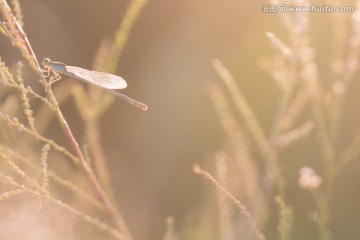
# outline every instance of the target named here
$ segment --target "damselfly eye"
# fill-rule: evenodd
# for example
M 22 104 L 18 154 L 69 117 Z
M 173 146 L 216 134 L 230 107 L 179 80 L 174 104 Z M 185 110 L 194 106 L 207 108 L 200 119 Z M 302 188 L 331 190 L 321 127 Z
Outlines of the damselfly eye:
M 51 62 L 52 61 L 48 58 L 44 58 L 42 64 L 44 66 L 46 66 L 50 64 Z

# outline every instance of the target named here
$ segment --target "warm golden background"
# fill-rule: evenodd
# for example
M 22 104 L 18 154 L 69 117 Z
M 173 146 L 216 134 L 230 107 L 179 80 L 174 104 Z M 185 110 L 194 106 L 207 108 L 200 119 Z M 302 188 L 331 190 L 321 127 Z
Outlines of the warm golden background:
M 150 110 L 144 112 L 117 98 L 100 119 L 101 142 L 110 172 L 114 195 L 125 221 L 136 240 L 149 240 L 162 239 L 167 229 L 166 219 L 173 216 L 175 232 L 180 239 L 228 240 L 251 239 L 248 226 L 239 210 L 230 202 L 223 203 L 222 196 L 210 182 L 192 172 L 193 164 L 198 163 L 218 178 L 217 169 L 214 159 L 225 153 L 228 164 L 228 189 L 250 209 L 266 239 L 280 239 L 277 231 L 279 209 L 273 198 L 278 194 L 273 184 L 267 182 L 265 164 L 229 92 L 214 69 L 212 62 L 217 57 L 232 74 L 266 135 L 271 136 L 282 92 L 270 73 L 272 67 L 276 68 L 279 52 L 264 34 L 270 31 L 291 48 L 292 37 L 285 25 L 281 14 L 266 14 L 261 12 L 261 6 L 271 1 L 216 0 L 149 0 L 132 29 L 115 72 L 128 81 L 128 88 L 120 91 L 147 104 Z M 88 69 L 93 69 L 97 49 L 105 38 L 112 39 L 131 2 L 130 0 L 22 0 L 21 4 L 25 24 L 24 28 L 39 60 L 43 57 Z M 293 129 L 309 120 L 316 126 L 306 135 L 280 152 L 277 163 L 286 182 L 285 189 L 286 202 L 293 210 L 291 239 L 298 240 L 332 239 L 320 235 L 314 220 L 318 211 L 314 198 L 321 190 L 310 191 L 299 188 L 298 181 L 300 167 L 311 166 L 322 178 L 325 166 L 317 136 L 318 126 L 311 107 L 313 100 L 310 96 Z M 331 113 L 334 108 L 332 86 L 347 75 L 346 67 L 348 56 L 357 51 L 351 44 L 353 34 L 360 31 L 360 22 L 354 25 L 351 13 L 311 13 L 309 17 L 308 45 L 314 49 L 314 62 L 318 65 L 320 90 L 315 98 L 320 101 L 326 126 L 331 125 Z M 0 239 L 113 239 L 109 234 L 99 231 L 58 207 L 38 206 L 36 197 L 14 197 L 2 201 L 4 214 L 0 218 Z M 360 216 L 360 167 L 357 155 L 358 144 L 354 143 L 352 162 L 345 165 L 331 181 L 330 204 L 331 219 L 329 224 L 334 240 L 358 239 Z M 355 69 L 345 91 L 336 133 L 331 134 L 330 142 L 334 152 L 333 162 L 359 134 L 359 72 Z M 84 125 L 70 93 L 76 80 L 64 77 L 62 81 L 55 83 L 53 88 L 65 88 L 55 94 L 64 99 L 60 107 L 81 146 L 88 144 L 85 134 Z M 229 102 L 230 111 L 240 129 L 239 148 L 234 151 L 233 138 L 225 131 L 217 109 L 209 93 L 214 85 Z M 1 143 L 26 156 L 39 156 L 43 144 L 17 132 L 9 134 L 2 131 Z M 0 37 L 0 57 L 13 70 L 18 61 L 24 61 L 24 81 L 40 92 L 35 76 L 19 53 L 4 36 Z M 66 179 L 70 175 L 83 174 L 68 163 L 66 159 L 50 151 L 48 159 L 49 167 Z M 42 131 L 44 135 L 71 150 L 69 144 L 54 117 Z M 50 186 L 56 198 L 82 209 L 74 194 L 57 186 L 50 180 Z M 20 97 L 6 111 L 15 114 L 21 122 L 27 122 L 21 111 Z M 238 152 L 249 158 L 254 169 L 237 165 Z M 331 1 L 316 1 L 320 4 L 356 6 L 356 1 Z M 1 103 L 9 102 L 10 97 L 19 95 L 2 87 Z M 295 69 L 299 87 L 303 83 L 300 64 Z M 247 196 L 242 189 L 256 184 L 253 195 Z M 32 100 L 33 112 L 41 111 L 40 102 Z M 85 207 L 84 211 L 95 217 L 98 213 Z M 83 188 L 90 193 L 92 188 L 85 184 Z M 306 1 L 298 1 L 300 6 Z M 103 221 L 107 218 L 99 215 Z

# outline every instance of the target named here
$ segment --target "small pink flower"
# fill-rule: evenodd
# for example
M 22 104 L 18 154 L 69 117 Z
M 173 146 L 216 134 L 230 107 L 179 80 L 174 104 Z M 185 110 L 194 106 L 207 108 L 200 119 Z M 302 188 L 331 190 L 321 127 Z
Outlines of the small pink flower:
M 316 174 L 316 173 L 312 168 L 305 166 L 306 167 L 302 167 L 299 172 L 300 176 L 298 182 L 299 186 L 304 189 L 307 190 L 312 190 L 316 189 L 322 184 L 322 180 L 320 176 Z

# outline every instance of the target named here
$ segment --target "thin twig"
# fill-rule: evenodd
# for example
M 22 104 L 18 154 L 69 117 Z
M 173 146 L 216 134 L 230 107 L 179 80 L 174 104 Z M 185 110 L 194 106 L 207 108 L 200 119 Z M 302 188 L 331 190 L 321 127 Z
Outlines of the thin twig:
M 227 197 L 234 202 L 236 206 L 240 209 L 241 212 L 246 218 L 250 227 L 251 227 L 255 234 L 257 240 L 263 240 L 264 238 L 263 233 L 262 235 L 254 220 L 250 213 L 245 206 L 228 191 L 221 185 L 218 182 L 211 174 L 201 169 L 200 166 L 196 165 L 193 167 L 193 171 L 197 174 L 199 174 L 210 180 L 216 187 L 221 192 Z
M 4 120 L 8 125 L 12 127 L 16 127 L 19 131 L 21 131 L 25 132 L 39 140 L 49 144 L 50 145 L 56 150 L 62 153 L 66 156 L 70 158 L 76 165 L 79 161 L 79 159 L 68 151 L 63 147 L 59 145 L 52 140 L 47 138 L 40 134 L 26 127 L 16 119 L 12 119 L 8 116 L 0 112 L 0 119 Z

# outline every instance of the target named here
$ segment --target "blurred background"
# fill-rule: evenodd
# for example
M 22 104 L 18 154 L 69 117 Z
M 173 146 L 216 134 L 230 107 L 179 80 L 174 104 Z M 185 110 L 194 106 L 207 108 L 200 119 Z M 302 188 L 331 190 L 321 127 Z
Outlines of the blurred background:
M 102 144 L 109 169 L 114 195 L 125 221 L 136 240 L 149 240 L 162 239 L 167 229 L 166 219 L 173 216 L 175 231 L 181 239 L 251 239 L 247 235 L 243 238 L 239 235 L 220 237 L 217 219 L 217 199 L 219 194 L 210 182 L 193 173 L 192 166 L 197 163 L 214 174 L 217 168 L 214 160 L 220 152 L 232 152 L 228 135 L 221 125 L 216 108 L 209 94 L 212 82 L 224 89 L 212 65 L 212 59 L 217 58 L 229 69 L 267 136 L 273 123 L 281 91 L 269 72 L 263 69 L 268 58 L 278 52 L 264 34 L 270 31 L 286 43 L 291 41 L 280 13 L 263 13 L 261 8 L 267 1 L 212 0 L 202 1 L 185 0 L 179 1 L 149 0 L 145 6 L 131 31 L 115 73 L 125 78 L 129 86 L 121 92 L 148 105 L 150 110 L 144 112 L 117 98 L 102 116 L 99 123 Z M 24 18 L 24 28 L 39 60 L 45 57 L 71 65 L 89 69 L 93 68 L 97 50 L 104 39 L 112 39 L 131 1 L 127 0 L 61 0 L 28 0 L 20 1 Z M 306 165 L 311 166 L 321 175 L 321 155 L 314 130 L 282 153 L 279 161 L 286 175 L 286 195 L 293 210 L 292 239 L 319 239 L 317 227 L 313 219 L 316 212 L 316 204 L 310 192 L 298 187 L 299 168 Z M 314 13 L 310 15 L 309 43 L 316 51 L 315 57 L 324 89 L 331 89 L 330 79 L 339 77 L 332 72 L 333 62 L 350 51 L 348 36 L 352 34 L 351 13 L 342 13 L 336 20 L 333 13 Z M 334 181 L 331 202 L 333 239 L 355 239 L 360 233 L 358 226 L 360 220 L 359 195 L 360 166 L 357 160 L 343 168 Z M 359 127 L 358 71 L 355 71 L 350 89 L 346 94 L 339 125 L 343 126 L 338 132 L 335 148 L 341 149 L 349 143 Z M 261 195 L 265 210 L 259 221 L 261 232 L 269 239 L 279 239 L 277 233 L 277 207 L 273 200 L 275 194 L 272 187 L 264 187 L 266 194 Z M 64 115 L 81 145 L 85 144 L 83 122 L 76 108 L 72 96 L 67 96 L 61 104 Z M 0 36 L 0 57 L 12 68 L 22 57 L 6 37 Z M 54 118 L 46 129 L 46 136 L 72 150 Z M 235 233 L 247 226 L 236 207 L 231 213 Z M 255 147 L 248 147 L 248 153 L 260 169 L 264 166 Z M 64 78 L 52 86 L 69 88 L 79 81 L 69 78 Z M 49 157 L 50 167 L 55 167 L 65 179 L 68 168 L 56 163 Z M 66 231 L 76 233 L 58 239 L 82 239 L 75 236 L 87 236 L 69 226 Z M 25 64 L 24 77 L 26 81 L 36 82 L 36 77 Z M 235 196 L 241 199 L 242 186 L 240 183 L 230 187 Z M 229 163 L 229 175 L 237 183 L 236 176 L 242 178 Z M 355 5 L 355 1 L 328 1 L 327 4 Z M 311 119 L 311 110 L 304 110 L 299 119 Z M 265 185 L 262 170 L 258 170 L 258 184 Z M 2 224 L 1 230 L 10 234 L 15 228 Z M 34 102 L 34 111 L 39 109 L 38 102 Z M 9 218 L 4 216 L 2 223 L 8 222 Z M 57 220 L 60 225 L 64 224 L 63 220 Z M 235 117 L 241 118 L 239 113 L 235 113 Z M 33 239 L 29 237 L 11 239 Z M 229 107 L 236 109 L 233 102 Z M 45 217 L 40 222 L 47 222 Z

